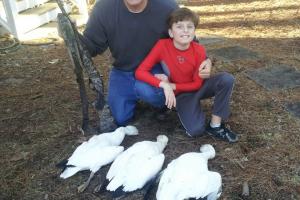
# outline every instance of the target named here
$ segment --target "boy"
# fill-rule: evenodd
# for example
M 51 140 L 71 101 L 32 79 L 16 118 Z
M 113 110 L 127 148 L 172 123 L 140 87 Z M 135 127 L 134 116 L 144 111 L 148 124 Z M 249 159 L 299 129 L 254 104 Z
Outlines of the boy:
M 170 15 L 167 22 L 168 26 L 168 31 L 170 38 L 166 39 L 162 39 L 158 41 L 149 54 L 139 66 L 135 74 L 137 79 L 145 82 L 155 87 L 163 88 L 165 98 L 165 103 L 168 108 L 176 107 L 181 122 L 189 136 L 197 136 L 203 134 L 204 131 L 211 135 L 229 142 L 237 142 L 237 135 L 225 127 L 221 120 L 229 116 L 229 102 L 233 86 L 234 79 L 230 74 L 222 73 L 208 79 L 204 79 L 198 74 L 201 69 L 199 69 L 200 64 L 206 59 L 206 54 L 203 46 L 193 41 L 195 34 L 195 29 L 198 25 L 199 19 L 195 13 L 186 8 L 180 8 L 173 11 Z M 200 100 L 206 98 L 215 96 L 215 100 L 212 117 L 210 124 L 205 128 L 205 116 L 201 109 Z M 152 68 L 157 63 L 161 64 L 165 73 L 153 75 L 151 72 Z

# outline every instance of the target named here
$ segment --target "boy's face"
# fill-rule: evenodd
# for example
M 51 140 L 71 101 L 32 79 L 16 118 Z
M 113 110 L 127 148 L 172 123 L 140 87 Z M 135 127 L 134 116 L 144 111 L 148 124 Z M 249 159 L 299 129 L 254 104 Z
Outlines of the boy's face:
M 188 20 L 183 20 L 185 21 L 181 21 L 174 23 L 173 24 L 171 28 L 170 30 L 169 28 L 169 34 L 172 39 L 173 37 L 173 42 L 176 48 L 178 48 L 182 50 L 184 50 L 188 48 L 190 43 L 193 39 L 195 35 L 195 27 L 193 22 Z

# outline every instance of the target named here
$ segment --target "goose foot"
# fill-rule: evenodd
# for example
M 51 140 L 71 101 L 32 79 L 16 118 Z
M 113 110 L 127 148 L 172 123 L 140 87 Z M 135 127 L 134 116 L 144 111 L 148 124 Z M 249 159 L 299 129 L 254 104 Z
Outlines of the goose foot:
M 99 184 L 99 185 L 95 187 L 94 192 L 95 193 L 97 193 L 103 190 L 102 184 Z
M 94 190 L 94 193 L 98 193 L 99 191 L 101 193 L 105 191 L 105 189 L 109 182 L 105 175 L 106 175 L 104 171 L 105 170 L 100 170 L 100 176 L 99 181 L 100 179 L 99 185 L 96 186 Z
M 87 188 L 88 184 L 87 186 L 86 181 L 84 184 L 80 185 L 77 189 L 78 193 L 81 193 Z
M 78 193 L 80 193 L 84 191 L 86 189 L 94 175 L 94 171 L 93 173 L 92 171 L 87 181 L 81 185 L 77 188 Z

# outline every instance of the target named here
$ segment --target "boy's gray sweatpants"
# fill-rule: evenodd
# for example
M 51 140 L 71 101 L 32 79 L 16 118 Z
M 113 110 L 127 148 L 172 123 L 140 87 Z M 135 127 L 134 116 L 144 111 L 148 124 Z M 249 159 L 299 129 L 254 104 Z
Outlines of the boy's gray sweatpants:
M 199 91 L 190 93 L 185 93 L 181 94 L 176 97 L 176 106 L 178 115 L 183 126 L 188 134 L 192 136 L 198 136 L 202 135 L 205 131 L 205 115 L 201 107 L 200 100 L 212 97 L 214 97 L 214 102 L 213 107 L 212 114 L 219 116 L 223 119 L 228 119 L 230 112 L 229 105 L 232 91 L 234 84 L 234 78 L 231 74 L 224 72 L 215 75 L 205 80 L 202 86 Z

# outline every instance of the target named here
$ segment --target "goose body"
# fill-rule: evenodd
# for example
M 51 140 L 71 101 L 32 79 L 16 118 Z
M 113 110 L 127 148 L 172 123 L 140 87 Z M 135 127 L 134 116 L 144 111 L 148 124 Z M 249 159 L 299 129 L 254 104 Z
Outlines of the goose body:
M 101 167 L 110 163 L 124 150 L 125 147 L 119 146 L 123 140 L 126 135 L 138 135 L 138 130 L 133 126 L 128 126 L 122 127 L 117 128 L 114 132 L 105 133 L 91 137 L 88 141 L 84 142 L 79 146 L 76 149 L 66 163 L 64 171 L 61 173 L 60 177 L 65 179 L 75 174 L 80 171 L 85 170 L 90 170 L 91 172 L 90 178 L 88 180 L 80 189 L 79 187 L 79 192 L 82 192 L 87 186 L 94 175 Z
M 214 148 L 210 145 L 203 145 L 200 149 L 201 153 L 193 152 L 184 154 L 179 157 L 168 164 L 167 168 L 162 173 L 158 188 L 156 195 L 157 200 L 182 200 L 192 198 L 198 199 L 207 197 L 207 200 L 215 200 L 220 196 L 221 192 L 221 175 L 216 172 L 209 171 L 207 165 L 207 160 L 212 158 L 215 156 L 215 152 Z
M 163 165 L 165 157 L 163 153 L 162 153 L 166 145 L 167 145 L 168 139 L 165 135 L 161 135 L 157 137 L 157 142 L 150 141 L 146 141 L 138 142 L 133 145 L 118 156 L 111 166 L 108 172 L 106 177 L 108 181 L 110 181 L 106 188 L 107 190 L 111 191 L 115 191 L 121 187 L 124 192 L 131 192 L 143 188 L 147 182 L 154 178 L 158 173 L 161 169 Z
M 65 169 L 60 176 L 60 177 L 65 179 L 75 174 L 80 171 L 86 170 L 90 170 L 90 171 L 95 173 L 96 172 L 103 166 L 112 162 L 124 149 L 124 147 L 120 146 L 95 146 L 89 150 L 85 151 L 84 152 L 85 149 L 81 151 L 78 151 L 72 155 L 68 161 L 67 165 L 71 166 Z

